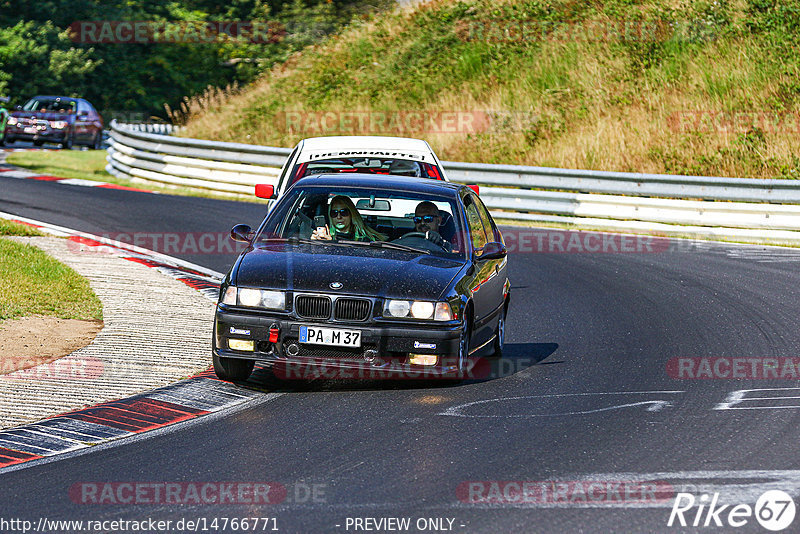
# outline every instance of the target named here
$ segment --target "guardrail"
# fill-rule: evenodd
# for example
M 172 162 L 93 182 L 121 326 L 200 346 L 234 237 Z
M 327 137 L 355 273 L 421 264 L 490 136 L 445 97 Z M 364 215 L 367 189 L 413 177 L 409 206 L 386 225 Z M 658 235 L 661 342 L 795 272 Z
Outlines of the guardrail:
M 233 143 L 216 143 L 208 141 L 175 137 L 144 132 L 140 125 L 121 125 L 112 121 L 106 170 L 113 175 L 130 179 L 142 179 L 163 184 L 196 188 L 219 192 L 252 195 L 254 185 L 258 183 L 276 183 L 279 170 L 289 153 L 289 149 L 275 148 Z
M 642 230 L 686 234 L 703 234 L 737 240 L 800 243 L 800 181 L 683 176 L 595 171 L 454 162 L 441 162 L 451 181 L 481 185 L 480 196 L 496 218 L 536 222 L 559 222 L 615 230 Z M 278 173 L 290 149 L 174 137 L 146 132 L 141 125 L 122 125 L 112 122 L 107 170 L 113 175 L 228 193 L 251 194 L 256 183 L 276 184 Z

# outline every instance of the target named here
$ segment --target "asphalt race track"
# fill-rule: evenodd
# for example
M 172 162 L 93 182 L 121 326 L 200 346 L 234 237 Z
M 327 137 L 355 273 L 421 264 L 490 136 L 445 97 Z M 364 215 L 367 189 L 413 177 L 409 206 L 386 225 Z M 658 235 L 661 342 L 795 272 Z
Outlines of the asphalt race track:
M 32 520 L 142 520 L 201 521 L 197 531 L 221 530 L 221 518 L 275 518 L 258 524 L 284 532 L 671 532 L 731 530 L 728 513 L 735 504 L 753 505 L 766 490 L 781 490 L 796 498 L 800 493 L 797 455 L 800 438 L 800 359 L 800 303 L 800 253 L 763 247 L 675 242 L 662 251 L 613 253 L 512 253 L 509 257 L 512 296 L 504 358 L 491 363 L 491 374 L 450 387 L 368 381 L 318 381 L 291 388 L 259 371 L 249 380 L 249 387 L 285 393 L 236 412 L 207 417 L 43 462 L 0 472 L 0 497 L 4 516 Z M 0 210 L 88 232 L 225 233 L 236 223 L 258 224 L 265 210 L 263 205 L 72 186 L 0 177 Z M 206 484 L 270 484 L 273 500 L 266 504 L 245 494 L 234 504 L 207 504 L 183 495 L 181 504 L 142 497 L 125 504 L 91 504 L 91 497 L 124 482 L 136 487 L 165 482 Z M 224 273 L 235 255 L 190 252 L 172 254 Z M 693 494 L 698 503 L 684 514 L 688 526 L 667 525 L 677 493 Z M 716 493 L 718 505 L 730 505 L 703 529 L 706 511 L 699 508 L 703 494 L 706 509 Z M 766 532 L 751 515 L 739 532 Z M 408 518 L 410 527 L 388 521 Z M 786 531 L 798 531 L 799 519 Z

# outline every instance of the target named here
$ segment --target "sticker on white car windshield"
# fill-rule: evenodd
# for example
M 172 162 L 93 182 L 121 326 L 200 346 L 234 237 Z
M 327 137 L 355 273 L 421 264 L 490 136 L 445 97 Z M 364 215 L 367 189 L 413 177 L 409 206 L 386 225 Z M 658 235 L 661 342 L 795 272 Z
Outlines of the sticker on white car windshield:
M 337 151 L 335 152 L 331 152 L 316 154 L 309 154 L 307 157 L 309 161 L 317 159 L 333 157 L 341 157 L 345 156 L 352 157 L 387 157 L 409 159 L 420 161 L 426 161 L 425 155 L 396 152 L 370 151 Z

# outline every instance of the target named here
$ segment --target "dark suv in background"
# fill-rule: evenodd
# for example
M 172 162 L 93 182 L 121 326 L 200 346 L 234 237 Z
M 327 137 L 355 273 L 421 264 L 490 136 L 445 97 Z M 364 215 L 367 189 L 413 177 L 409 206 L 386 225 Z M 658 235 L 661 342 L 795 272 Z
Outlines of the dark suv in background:
M 85 145 L 94 149 L 101 149 L 103 122 L 101 116 L 89 102 L 80 98 L 53 96 L 36 96 L 10 114 L 5 129 L 5 140 L 7 144 L 18 140 L 31 142 L 38 147 L 46 142 L 59 144 L 68 149 L 75 145 Z

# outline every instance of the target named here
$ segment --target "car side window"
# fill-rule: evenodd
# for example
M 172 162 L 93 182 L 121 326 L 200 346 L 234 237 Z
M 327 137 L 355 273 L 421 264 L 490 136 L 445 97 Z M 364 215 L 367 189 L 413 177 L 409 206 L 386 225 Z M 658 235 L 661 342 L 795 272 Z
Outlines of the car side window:
M 470 195 L 464 197 L 466 218 L 473 246 L 476 249 L 481 249 L 487 244 L 487 238 L 486 233 L 479 213 L 475 203 Z
M 501 240 L 500 234 L 496 226 L 487 209 L 479 197 L 472 197 L 475 205 L 476 205 L 482 222 L 487 233 L 488 239 L 491 242 L 500 242 Z

